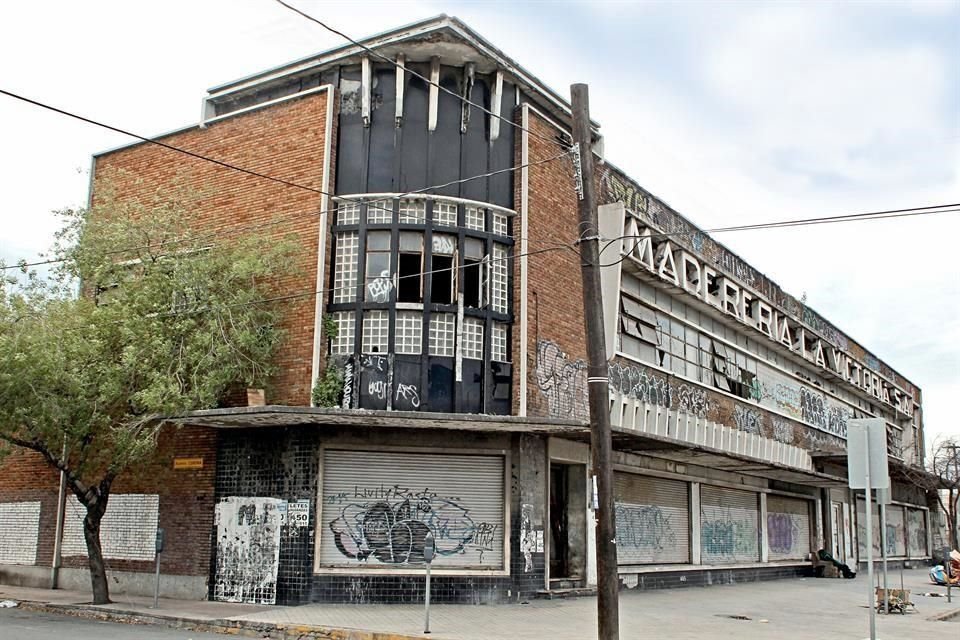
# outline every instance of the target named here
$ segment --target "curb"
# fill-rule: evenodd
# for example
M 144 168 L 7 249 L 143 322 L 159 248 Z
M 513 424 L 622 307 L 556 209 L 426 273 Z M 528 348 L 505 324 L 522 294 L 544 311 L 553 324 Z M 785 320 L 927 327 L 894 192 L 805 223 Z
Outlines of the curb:
M 283 624 L 225 619 L 198 620 L 190 618 L 112 609 L 107 610 L 91 605 L 66 605 L 29 601 L 19 601 L 19 608 L 31 611 L 70 615 L 83 618 L 137 625 L 155 625 L 191 631 L 218 633 L 244 637 L 267 638 L 274 640 L 423 640 L 424 636 L 419 636 L 353 629 L 291 624 Z
M 960 609 L 954 609 L 949 611 L 943 612 L 929 617 L 928 620 L 933 621 L 939 621 L 937 622 L 947 621 L 960 617 Z

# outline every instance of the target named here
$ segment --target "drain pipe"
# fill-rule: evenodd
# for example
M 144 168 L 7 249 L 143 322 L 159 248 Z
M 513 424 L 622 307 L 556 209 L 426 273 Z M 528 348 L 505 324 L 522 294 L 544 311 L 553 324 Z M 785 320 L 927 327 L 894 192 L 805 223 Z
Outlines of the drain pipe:
M 59 589 L 59 572 L 62 562 L 62 540 L 65 516 L 66 484 L 66 477 L 65 473 L 62 469 L 60 472 L 55 535 L 50 581 L 50 589 Z M 66 455 L 66 442 L 64 442 L 61 459 L 65 461 Z

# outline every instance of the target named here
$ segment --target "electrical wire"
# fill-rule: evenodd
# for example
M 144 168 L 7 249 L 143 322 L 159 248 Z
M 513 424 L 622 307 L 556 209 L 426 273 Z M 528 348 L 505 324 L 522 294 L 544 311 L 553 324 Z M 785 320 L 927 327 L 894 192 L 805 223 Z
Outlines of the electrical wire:
M 483 112 L 511 126 L 547 142 L 567 148 L 557 140 L 529 130 L 507 118 L 493 112 L 479 104 L 467 100 L 462 96 L 416 72 L 405 67 L 401 68 L 397 62 L 388 58 L 342 32 L 332 27 L 315 17 L 281 0 L 274 0 L 280 5 L 310 21 L 315 23 L 332 33 L 341 37 L 360 48 L 397 68 L 416 77 L 446 93 L 453 96 L 462 102 L 476 107 Z
M 0 93 L 35 106 L 96 126 L 132 137 L 145 142 L 235 171 L 294 188 L 308 191 L 336 199 L 339 197 L 330 192 L 255 171 L 151 138 L 41 102 L 37 100 L 0 88 Z M 430 191 L 531 167 L 553 162 L 568 155 L 569 151 L 564 152 L 547 158 L 451 181 L 442 184 L 429 186 L 388 197 L 376 198 L 366 202 L 368 210 L 374 202 L 384 202 L 413 195 L 424 194 Z M 61 258 L 31 262 L 20 261 L 15 264 L 3 266 L 1 270 L 6 270 L 51 264 L 62 262 Z M 392 208 L 374 206 L 372 208 L 392 212 Z M 129 251 L 128 249 L 118 249 L 111 252 L 117 254 Z M 320 210 L 316 215 L 324 215 L 332 210 Z M 258 228 L 263 228 L 265 223 L 260 223 Z M 150 247 L 137 247 L 141 249 Z
M 812 218 L 705 229 L 695 229 L 691 231 L 667 232 L 657 232 L 642 236 L 629 234 L 610 239 L 599 251 L 599 256 L 615 243 L 625 240 L 641 240 L 646 238 L 657 240 L 675 237 L 688 237 L 697 233 L 709 234 L 766 229 L 785 228 L 797 226 L 807 226 L 848 222 L 876 220 L 956 212 L 960 211 L 960 203 L 952 203 L 911 208 Z M 625 254 L 613 262 L 599 264 L 598 267 L 608 267 L 621 263 L 630 256 Z

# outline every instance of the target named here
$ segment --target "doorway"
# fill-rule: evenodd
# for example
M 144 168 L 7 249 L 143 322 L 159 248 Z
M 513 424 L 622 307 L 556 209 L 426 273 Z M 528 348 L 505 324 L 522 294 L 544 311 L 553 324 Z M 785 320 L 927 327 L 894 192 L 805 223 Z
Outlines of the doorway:
M 846 563 L 847 559 L 845 539 L 845 533 L 843 513 L 843 504 L 838 502 L 833 502 L 831 511 L 832 513 L 831 521 L 832 537 L 832 552 L 835 558 L 841 562 Z
M 550 466 L 550 523 L 549 572 L 551 588 L 573 588 L 583 586 L 586 566 L 586 466 L 582 464 L 569 464 L 552 462 Z

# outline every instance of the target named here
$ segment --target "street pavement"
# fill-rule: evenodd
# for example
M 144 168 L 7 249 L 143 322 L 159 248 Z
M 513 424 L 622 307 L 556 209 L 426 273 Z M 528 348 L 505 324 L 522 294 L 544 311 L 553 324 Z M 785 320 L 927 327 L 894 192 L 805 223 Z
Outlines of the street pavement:
M 641 592 L 623 591 L 620 598 L 621 639 L 646 638 L 688 640 L 709 638 L 827 640 L 869 638 L 866 571 L 854 579 L 791 579 L 768 582 Z M 341 630 L 351 638 L 394 637 L 423 637 L 423 606 L 406 605 L 307 605 L 295 607 L 265 607 L 162 599 L 158 610 L 151 609 L 149 598 L 115 596 L 116 604 L 95 608 L 99 612 L 130 612 L 203 622 L 227 621 L 232 625 L 264 630 L 271 625 L 300 630 L 310 627 Z M 495 605 L 435 605 L 431 607 L 431 638 L 438 640 L 546 639 L 555 640 L 584 640 L 596 637 L 596 598 L 559 600 L 534 600 L 527 604 Z M 953 603 L 946 602 L 946 588 L 930 584 L 926 568 L 904 571 L 904 586 L 911 590 L 916 612 L 876 616 L 879 640 L 902 640 L 956 637 L 957 625 L 936 619 L 960 613 L 960 590 L 955 589 Z M 71 605 L 90 599 L 87 593 L 23 589 L 0 585 L 0 599 L 27 600 Z M 900 571 L 890 571 L 890 588 L 900 587 Z

